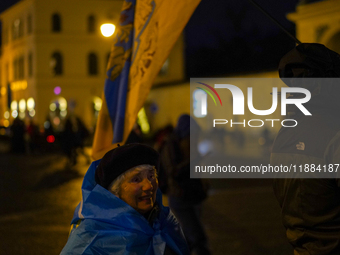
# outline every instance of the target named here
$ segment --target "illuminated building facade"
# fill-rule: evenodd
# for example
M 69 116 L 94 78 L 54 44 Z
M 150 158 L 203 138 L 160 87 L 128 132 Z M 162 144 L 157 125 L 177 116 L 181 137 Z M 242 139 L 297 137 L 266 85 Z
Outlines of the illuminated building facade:
M 287 15 L 287 18 L 292 21 L 296 24 L 296 35 L 299 40 L 304 43 L 320 43 L 337 52 L 340 53 L 340 0 L 332 0 L 330 1 L 323 1 L 302 5 L 297 6 L 296 11 L 297 12 Z
M 112 43 L 112 37 L 104 37 L 99 28 L 102 23 L 117 23 L 122 4 L 122 0 L 53 0 L 49 1 L 41 0 L 25 0 L 18 3 L 0 14 L 2 25 L 2 41 L 0 63 L 0 125 L 8 126 L 16 116 L 26 120 L 32 118 L 41 125 L 48 119 L 58 128 L 66 116 L 72 112 L 80 116 L 89 127 L 93 126 L 96 121 L 96 116 L 101 106 L 101 95 L 104 85 L 106 66 Z

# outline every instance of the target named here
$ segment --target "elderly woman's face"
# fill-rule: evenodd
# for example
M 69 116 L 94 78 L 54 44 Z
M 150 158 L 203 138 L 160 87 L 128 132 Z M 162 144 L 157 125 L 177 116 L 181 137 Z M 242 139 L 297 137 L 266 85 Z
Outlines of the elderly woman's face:
M 158 181 L 156 175 L 155 169 L 146 169 L 141 171 L 136 169 L 137 170 L 133 170 L 127 174 L 121 185 L 120 192 L 120 199 L 121 199 L 132 207 L 140 213 L 144 214 L 151 210 L 154 205 L 156 197 L 156 193 L 158 188 Z

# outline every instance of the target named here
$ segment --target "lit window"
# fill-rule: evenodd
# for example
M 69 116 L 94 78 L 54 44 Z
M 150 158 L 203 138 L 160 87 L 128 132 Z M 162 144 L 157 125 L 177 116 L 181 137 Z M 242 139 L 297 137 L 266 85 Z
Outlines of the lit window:
M 19 38 L 23 36 L 23 22 L 19 19 L 15 19 L 17 20 L 14 20 L 12 27 L 12 39 L 14 40 Z
M 18 60 L 18 78 L 20 79 L 24 79 L 24 57 L 22 56 L 20 56 Z

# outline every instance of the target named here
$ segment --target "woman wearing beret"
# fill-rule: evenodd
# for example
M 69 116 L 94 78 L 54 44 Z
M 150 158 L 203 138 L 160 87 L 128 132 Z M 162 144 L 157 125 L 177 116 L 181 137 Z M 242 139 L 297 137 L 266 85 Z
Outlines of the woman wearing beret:
M 128 144 L 114 149 L 105 154 L 102 160 L 94 161 L 89 168 L 84 178 L 82 186 L 82 199 L 75 211 L 71 224 L 71 231 L 67 242 L 61 254 L 137 254 L 148 254 L 152 255 L 163 254 L 190 254 L 179 224 L 169 208 L 162 206 L 162 195 L 158 189 L 157 171 L 159 156 L 155 150 L 148 146 L 140 144 Z

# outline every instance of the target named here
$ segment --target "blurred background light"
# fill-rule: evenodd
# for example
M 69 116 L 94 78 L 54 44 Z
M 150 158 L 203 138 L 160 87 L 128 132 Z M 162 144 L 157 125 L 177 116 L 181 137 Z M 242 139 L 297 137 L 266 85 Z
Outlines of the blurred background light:
M 102 99 L 98 97 L 95 97 L 93 101 L 94 105 L 94 109 L 97 111 L 100 111 L 102 106 Z
M 26 115 L 25 116 L 25 112 L 20 112 L 19 114 L 19 118 L 22 119 L 24 119 Z
M 25 112 L 26 108 L 26 103 L 25 99 L 21 99 L 19 102 L 19 111 L 21 112 Z
M 7 119 L 9 119 L 10 115 L 9 111 L 6 111 L 4 114 L 4 118 Z
M 56 109 L 56 104 L 55 103 L 51 103 L 49 107 L 49 108 L 51 111 L 55 111 Z
M 18 104 L 16 100 L 15 100 L 11 102 L 11 109 L 12 111 L 17 110 L 18 106 Z
M 18 111 L 17 110 L 13 110 L 12 113 L 12 117 L 15 118 L 18 116 Z
M 53 135 L 49 135 L 49 137 L 48 135 L 46 139 L 48 143 L 53 143 L 55 141 L 55 137 Z
M 50 127 L 51 126 L 49 121 L 45 121 L 44 123 L 44 127 L 45 129 L 49 129 Z
M 35 106 L 35 102 L 33 98 L 31 97 L 27 99 L 27 107 L 28 111 L 33 110 Z
M 29 111 L 29 116 L 34 117 L 35 115 L 35 110 L 33 109 Z
M 67 115 L 67 111 L 65 110 L 63 111 L 61 111 L 60 114 L 61 117 L 66 117 Z
M 55 95 L 59 95 L 61 92 L 61 88 L 58 86 L 54 88 L 54 93 Z
M 59 105 L 60 111 L 65 111 L 67 108 L 67 102 L 65 98 L 61 97 L 60 99 L 59 97 L 58 103 L 59 101 Z

